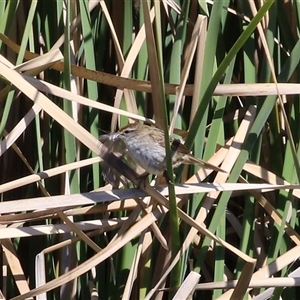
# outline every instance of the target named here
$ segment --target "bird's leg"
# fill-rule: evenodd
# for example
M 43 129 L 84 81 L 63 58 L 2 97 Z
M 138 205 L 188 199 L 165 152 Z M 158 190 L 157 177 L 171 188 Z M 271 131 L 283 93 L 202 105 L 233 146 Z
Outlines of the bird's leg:
M 143 188 L 145 188 L 147 183 L 148 183 L 148 177 L 149 173 L 145 171 L 145 172 L 137 176 L 136 178 L 138 181 L 138 187 L 139 189 L 142 185 Z
M 166 168 L 163 173 L 163 176 L 168 184 L 172 184 L 172 182 L 169 177 Z M 174 177 L 175 179 L 175 174 Z

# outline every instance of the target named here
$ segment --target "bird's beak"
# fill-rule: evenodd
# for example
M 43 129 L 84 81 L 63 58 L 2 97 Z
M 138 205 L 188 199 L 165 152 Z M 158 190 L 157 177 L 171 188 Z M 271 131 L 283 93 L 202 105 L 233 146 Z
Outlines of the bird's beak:
M 106 143 L 107 141 L 111 142 L 116 140 L 118 138 L 119 134 L 119 133 L 116 132 L 116 133 L 105 134 L 100 136 L 99 139 L 101 143 Z
M 119 132 L 114 132 L 116 133 L 111 133 L 110 136 L 110 140 L 114 141 L 114 140 L 118 139 L 118 138 L 120 134 Z

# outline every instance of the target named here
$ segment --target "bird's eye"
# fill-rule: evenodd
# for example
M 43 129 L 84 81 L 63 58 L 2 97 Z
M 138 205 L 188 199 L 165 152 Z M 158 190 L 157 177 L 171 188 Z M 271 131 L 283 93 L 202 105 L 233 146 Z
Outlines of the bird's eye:
M 130 133 L 130 130 L 125 130 L 124 133 L 126 134 Z

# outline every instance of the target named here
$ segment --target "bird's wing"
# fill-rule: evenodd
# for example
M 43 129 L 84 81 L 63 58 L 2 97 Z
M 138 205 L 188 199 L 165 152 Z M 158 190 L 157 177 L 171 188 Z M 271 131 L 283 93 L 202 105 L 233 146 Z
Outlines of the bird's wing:
M 190 154 L 190 152 L 186 147 L 181 141 L 180 139 L 172 138 L 170 138 L 171 147 L 171 151 L 173 152 L 177 151 L 183 154 Z
M 112 134 L 104 134 L 99 137 L 99 141 L 106 146 L 109 152 L 114 154 L 114 155 L 122 160 L 136 172 L 139 174 L 144 172 L 144 169 L 140 170 L 140 167 L 133 161 L 129 155 L 124 142 L 120 139 L 114 139 Z M 102 170 L 102 174 L 105 181 L 111 184 L 114 188 L 118 188 L 121 183 L 127 186 L 129 185 L 130 181 L 118 172 L 119 171 L 117 167 L 115 168 L 111 166 L 104 161 L 101 162 Z M 100 153 L 101 151 L 101 144 L 100 146 Z
M 128 185 L 128 180 L 118 172 L 117 168 L 115 168 L 107 163 L 103 160 L 101 163 L 102 171 L 102 175 L 104 180 L 112 185 L 114 189 L 119 188 L 121 183 L 124 185 Z M 118 141 L 113 140 L 112 138 L 112 134 L 104 134 L 99 137 L 99 141 L 101 142 L 100 149 L 100 154 L 103 148 L 104 149 L 103 145 L 107 148 L 108 152 L 112 153 L 116 156 L 121 159 L 125 154 L 126 150 L 125 146 L 122 141 L 118 140 Z

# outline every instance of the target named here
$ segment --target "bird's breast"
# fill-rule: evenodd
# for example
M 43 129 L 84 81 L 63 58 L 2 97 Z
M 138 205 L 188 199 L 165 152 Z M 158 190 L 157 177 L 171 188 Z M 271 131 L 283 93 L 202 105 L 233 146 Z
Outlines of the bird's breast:
M 127 146 L 128 153 L 134 161 L 148 172 L 152 174 L 158 175 L 162 174 L 165 169 L 166 164 L 165 161 L 165 149 L 155 144 L 151 145 L 148 141 L 144 143 L 140 141 L 137 143 L 131 144 Z

